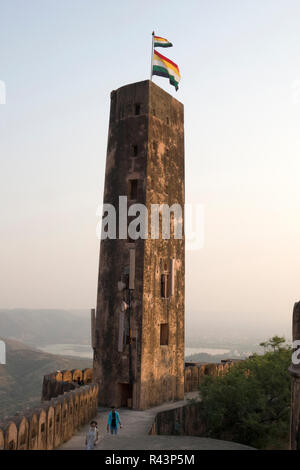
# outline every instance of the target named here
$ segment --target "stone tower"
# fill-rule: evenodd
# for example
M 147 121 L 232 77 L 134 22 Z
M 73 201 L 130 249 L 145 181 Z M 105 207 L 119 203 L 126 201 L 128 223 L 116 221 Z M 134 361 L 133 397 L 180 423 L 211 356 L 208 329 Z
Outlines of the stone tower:
M 179 204 L 182 209 L 181 223 L 183 227 L 184 209 L 184 113 L 182 104 L 151 81 L 146 80 L 121 87 L 111 93 L 111 101 L 105 178 L 104 203 L 112 204 L 116 210 L 116 227 L 117 239 L 101 239 L 96 315 L 92 309 L 92 343 L 94 351 L 94 376 L 99 385 L 99 403 L 108 406 L 128 406 L 137 409 L 144 409 L 172 400 L 181 400 L 184 396 L 184 280 L 185 272 L 184 231 L 181 238 L 174 238 L 174 212 L 170 212 L 171 238 L 162 237 L 162 223 L 156 238 L 151 237 L 150 217 L 152 204 Z M 120 196 L 128 196 L 126 209 L 135 204 L 142 204 L 147 208 L 149 216 L 148 237 L 134 239 L 125 233 L 119 222 L 120 208 Z M 137 218 L 129 214 L 127 224 Z M 161 205 L 157 217 L 162 221 Z
M 293 359 L 295 354 L 298 363 L 291 363 L 289 370 L 291 377 L 291 404 L 290 427 L 290 448 L 293 450 L 300 450 L 300 365 L 299 361 L 300 357 L 298 346 L 293 349 Z M 300 302 L 296 302 L 294 306 L 293 312 L 293 316 L 292 331 L 293 341 L 300 341 Z

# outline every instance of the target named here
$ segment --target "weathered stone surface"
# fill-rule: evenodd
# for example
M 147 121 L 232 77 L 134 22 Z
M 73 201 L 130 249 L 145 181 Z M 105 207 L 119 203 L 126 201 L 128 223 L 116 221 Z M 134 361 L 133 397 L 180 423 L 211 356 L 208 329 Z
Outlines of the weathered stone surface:
M 98 384 L 87 384 L 71 391 L 65 392 L 61 395 L 48 401 L 41 402 L 41 406 L 32 409 L 28 409 L 24 412 L 8 418 L 3 421 L 0 425 L 0 450 L 50 450 L 58 447 L 64 442 L 70 439 L 80 426 L 86 424 L 97 414 L 98 396 Z M 62 381 L 60 376 L 58 376 L 58 383 L 67 383 Z M 55 374 L 49 374 L 54 381 Z
M 82 371 L 78 369 L 71 370 L 57 371 L 57 372 L 45 375 L 43 379 L 42 394 L 42 401 L 47 401 L 54 397 L 56 397 L 76 388 L 79 386 L 78 381 L 79 380 L 84 384 L 89 384 L 93 382 L 93 369 L 87 368 Z
M 300 365 L 294 364 L 292 363 L 289 369 L 291 376 L 291 414 L 290 437 L 290 446 L 292 450 L 300 450 Z M 294 306 L 293 315 L 293 341 L 300 340 L 300 302 L 296 302 Z
M 101 240 L 96 321 L 92 318 L 94 353 L 94 376 L 99 385 L 99 402 L 104 405 L 131 406 L 136 409 L 143 409 L 171 400 L 183 399 L 184 389 L 184 239 L 174 239 L 171 231 L 171 239 L 162 239 L 161 230 L 158 239 L 151 239 L 150 224 L 148 230 L 148 239 L 139 239 L 134 242 L 130 239 Z M 139 203 L 145 204 L 150 215 L 150 204 L 180 204 L 184 216 L 184 148 L 183 105 L 151 81 L 144 81 L 125 86 L 111 93 L 111 105 L 105 177 L 104 203 L 112 204 L 117 210 L 118 221 L 119 196 L 128 196 L 128 205 Z M 161 274 L 168 271 L 170 260 L 174 260 L 175 283 L 174 294 L 166 298 L 161 298 Z M 134 290 L 118 291 L 118 283 L 126 281 L 126 274 L 130 264 L 130 249 L 135 249 L 135 269 Z M 125 320 L 130 338 L 127 344 L 119 346 L 119 331 L 121 303 L 123 298 L 131 306 L 125 313 Z M 161 324 L 168 324 L 168 345 L 160 345 Z M 137 181 L 136 191 L 133 197 L 129 188 L 132 180 Z M 117 235 L 119 226 L 117 222 Z

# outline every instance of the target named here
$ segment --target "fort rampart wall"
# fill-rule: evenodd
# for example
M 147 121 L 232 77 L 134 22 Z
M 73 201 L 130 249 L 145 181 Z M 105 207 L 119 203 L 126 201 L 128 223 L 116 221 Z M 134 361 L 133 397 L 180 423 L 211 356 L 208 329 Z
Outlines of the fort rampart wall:
M 42 396 L 42 400 L 40 405 L 13 416 L 5 418 L 0 424 L 0 450 L 53 450 L 71 438 L 78 428 L 87 423 L 97 414 L 98 398 L 98 385 L 93 383 L 92 369 L 78 370 L 79 369 L 60 371 L 44 376 Z

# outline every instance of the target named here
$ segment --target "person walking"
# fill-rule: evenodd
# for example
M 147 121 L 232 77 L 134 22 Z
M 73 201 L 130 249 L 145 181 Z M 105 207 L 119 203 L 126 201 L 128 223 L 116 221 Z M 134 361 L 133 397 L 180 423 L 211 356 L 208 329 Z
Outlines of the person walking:
M 97 444 L 98 439 L 98 435 L 97 422 L 95 421 L 91 421 L 89 430 L 88 431 L 86 437 L 85 446 L 86 444 L 86 450 L 94 450 L 94 446 Z
M 122 427 L 120 419 L 119 414 L 116 410 L 114 406 L 113 406 L 108 416 L 107 428 L 107 432 L 109 432 L 110 429 L 111 434 L 115 434 L 115 436 L 118 432 L 118 427 L 120 424 L 120 428 L 122 428 Z

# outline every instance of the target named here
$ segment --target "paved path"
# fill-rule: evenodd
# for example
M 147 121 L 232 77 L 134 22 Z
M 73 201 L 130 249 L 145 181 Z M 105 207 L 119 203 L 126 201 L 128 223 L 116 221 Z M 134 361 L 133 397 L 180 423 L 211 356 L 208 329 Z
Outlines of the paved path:
M 186 394 L 185 400 L 165 404 L 143 411 L 139 411 L 123 408 L 119 409 L 120 417 L 123 427 L 119 431 L 117 436 L 108 434 L 106 430 L 107 419 L 109 408 L 99 407 L 97 417 L 94 419 L 98 422 L 99 438 L 99 442 L 95 450 L 153 450 L 158 449 L 169 450 L 180 449 L 184 450 L 191 449 L 209 449 L 213 450 L 222 449 L 250 449 L 249 447 L 230 442 L 192 436 L 154 436 L 148 434 L 154 421 L 155 416 L 158 412 L 176 408 L 187 404 L 189 399 L 197 398 L 198 394 L 197 392 Z M 85 438 L 89 425 L 85 425 L 68 441 L 60 446 L 59 450 L 77 450 L 84 449 Z

